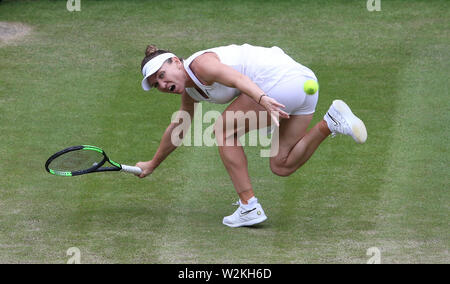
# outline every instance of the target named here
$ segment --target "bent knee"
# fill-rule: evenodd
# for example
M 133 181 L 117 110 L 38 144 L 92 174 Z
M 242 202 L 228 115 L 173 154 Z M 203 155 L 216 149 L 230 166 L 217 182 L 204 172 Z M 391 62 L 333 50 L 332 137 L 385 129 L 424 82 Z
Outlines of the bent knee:
M 279 176 L 284 177 L 290 176 L 294 171 L 295 173 L 295 169 L 290 168 L 283 165 L 281 165 L 271 161 L 270 166 L 272 173 Z

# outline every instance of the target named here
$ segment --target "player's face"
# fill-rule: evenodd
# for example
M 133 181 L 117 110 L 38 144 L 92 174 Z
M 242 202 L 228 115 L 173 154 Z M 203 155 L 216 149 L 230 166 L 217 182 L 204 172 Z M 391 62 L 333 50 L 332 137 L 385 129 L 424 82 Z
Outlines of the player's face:
M 157 88 L 160 92 L 182 94 L 185 88 L 186 78 L 183 63 L 177 58 L 172 58 L 172 63 L 165 62 L 158 71 L 147 79 L 151 86 Z

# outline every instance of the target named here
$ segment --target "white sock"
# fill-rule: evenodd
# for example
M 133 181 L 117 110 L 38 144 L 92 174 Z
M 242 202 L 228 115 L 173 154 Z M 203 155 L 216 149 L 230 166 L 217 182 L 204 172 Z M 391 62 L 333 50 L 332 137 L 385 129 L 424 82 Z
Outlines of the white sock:
M 245 209 L 247 210 L 248 208 L 248 210 L 252 209 L 254 205 L 258 202 L 257 198 L 254 196 L 248 200 L 247 203 L 249 204 L 243 204 L 241 200 L 240 201 L 241 206 Z

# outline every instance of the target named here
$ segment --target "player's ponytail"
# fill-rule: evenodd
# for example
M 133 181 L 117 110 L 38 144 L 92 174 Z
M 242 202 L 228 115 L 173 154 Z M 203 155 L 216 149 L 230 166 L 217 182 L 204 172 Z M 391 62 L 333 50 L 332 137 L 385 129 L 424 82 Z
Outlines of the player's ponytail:
M 151 60 L 153 58 L 161 54 L 167 53 L 170 51 L 159 49 L 154 45 L 148 45 L 145 51 L 145 56 L 141 64 L 141 70 L 147 62 Z M 170 58 L 169 61 L 170 64 L 172 62 Z
M 150 56 L 157 51 L 158 51 L 158 48 L 154 45 L 148 45 L 145 52 L 145 57 L 149 57 Z

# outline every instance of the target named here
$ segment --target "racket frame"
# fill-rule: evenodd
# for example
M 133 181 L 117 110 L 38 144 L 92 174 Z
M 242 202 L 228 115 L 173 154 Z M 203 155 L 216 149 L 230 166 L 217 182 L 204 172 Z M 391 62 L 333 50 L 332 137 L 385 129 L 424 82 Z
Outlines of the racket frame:
M 117 171 L 122 171 L 122 165 L 109 159 L 105 152 L 100 148 L 95 146 L 87 145 L 81 145 L 79 146 L 75 146 L 69 147 L 58 152 L 49 157 L 45 164 L 45 167 L 48 172 L 54 175 L 61 176 L 76 176 L 85 174 L 98 172 Z M 56 158 L 69 152 L 76 151 L 80 150 L 87 150 L 99 152 L 103 155 L 103 159 L 98 163 L 87 169 L 75 171 L 69 172 L 71 171 L 57 171 L 49 168 L 50 163 Z M 108 161 L 113 167 L 101 167 Z

